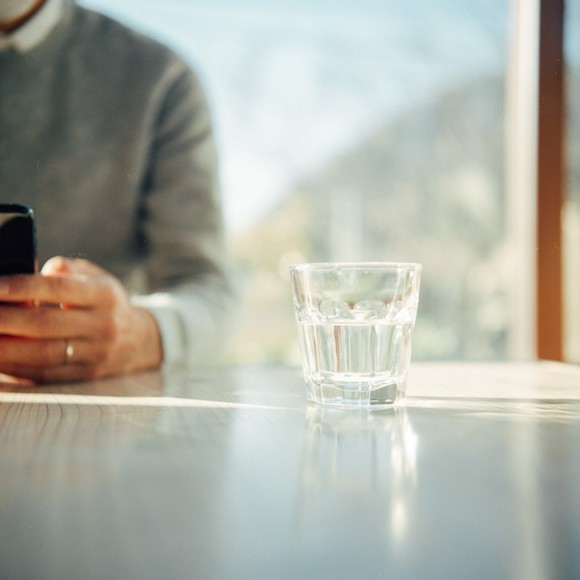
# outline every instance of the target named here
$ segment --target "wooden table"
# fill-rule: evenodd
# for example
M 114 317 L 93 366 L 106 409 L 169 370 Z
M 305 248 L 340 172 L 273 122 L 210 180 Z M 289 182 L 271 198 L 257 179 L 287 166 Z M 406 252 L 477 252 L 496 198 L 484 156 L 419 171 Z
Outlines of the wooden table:
M 323 408 L 305 403 L 302 376 L 297 368 L 248 368 L 193 374 L 168 371 L 84 384 L 38 388 L 0 387 L 0 579 L 311 579 L 406 578 L 429 579 L 580 579 L 580 369 L 570 365 L 540 362 L 479 364 L 412 364 L 407 405 L 396 410 L 369 413 Z

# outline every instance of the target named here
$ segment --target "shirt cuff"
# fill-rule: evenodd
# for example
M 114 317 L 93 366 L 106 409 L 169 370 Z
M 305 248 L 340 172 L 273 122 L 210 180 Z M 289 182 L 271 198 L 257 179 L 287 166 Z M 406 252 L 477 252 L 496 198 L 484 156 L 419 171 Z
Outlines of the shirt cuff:
M 134 305 L 145 309 L 151 313 L 155 319 L 158 327 L 161 339 L 163 354 L 163 360 L 164 364 L 181 365 L 185 363 L 187 338 L 179 312 L 172 305 L 170 296 L 163 294 L 153 294 L 148 296 L 133 296 L 130 302 Z

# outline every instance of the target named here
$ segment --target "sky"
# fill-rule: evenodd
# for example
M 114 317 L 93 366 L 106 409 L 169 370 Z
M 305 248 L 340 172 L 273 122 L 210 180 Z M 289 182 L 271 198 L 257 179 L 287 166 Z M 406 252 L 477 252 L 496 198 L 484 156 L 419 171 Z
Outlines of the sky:
M 161 40 L 182 54 L 198 72 L 209 96 L 217 135 L 226 221 L 232 230 L 242 230 L 260 221 L 301 179 L 317 171 L 337 155 L 354 147 L 381 126 L 457 84 L 482 75 L 503 73 L 506 61 L 506 39 L 510 15 L 508 0 L 441 1 L 423 0 L 256 0 L 113 0 L 82 0 L 82 4 L 101 10 Z

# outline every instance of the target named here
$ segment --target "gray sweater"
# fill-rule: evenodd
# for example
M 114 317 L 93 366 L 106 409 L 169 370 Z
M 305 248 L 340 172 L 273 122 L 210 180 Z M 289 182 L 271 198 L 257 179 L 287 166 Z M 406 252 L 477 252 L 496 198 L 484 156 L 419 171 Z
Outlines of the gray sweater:
M 232 302 L 232 289 L 228 274 L 221 209 L 216 184 L 216 163 L 210 120 L 201 86 L 190 68 L 170 50 L 104 16 L 65 1 L 56 24 L 41 41 L 23 51 L 9 47 L 0 50 L 0 201 L 30 204 L 36 215 L 40 263 L 54 255 L 87 258 L 108 270 L 126 283 L 135 303 L 150 309 L 159 323 L 166 362 L 197 364 L 211 361 L 222 345 Z

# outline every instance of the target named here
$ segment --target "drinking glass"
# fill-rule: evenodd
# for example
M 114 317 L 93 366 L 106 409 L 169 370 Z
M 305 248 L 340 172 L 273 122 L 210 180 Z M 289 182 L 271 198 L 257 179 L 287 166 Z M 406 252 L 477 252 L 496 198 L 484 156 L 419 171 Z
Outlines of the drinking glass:
M 290 266 L 293 300 L 308 399 L 321 404 L 345 407 L 384 407 L 396 405 L 404 397 L 411 355 L 412 335 L 418 309 L 420 282 L 422 268 L 420 264 L 391 262 L 362 262 L 358 263 L 309 263 Z

